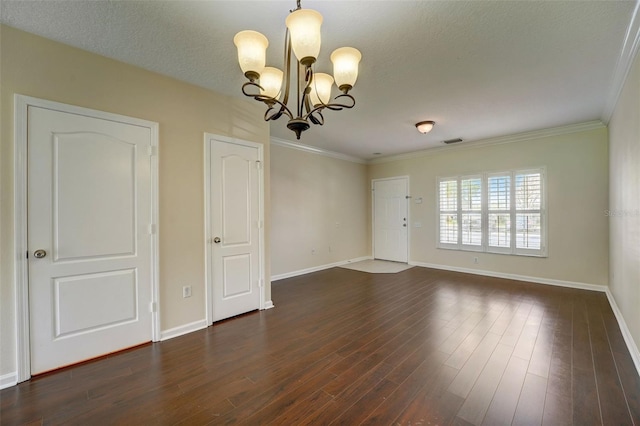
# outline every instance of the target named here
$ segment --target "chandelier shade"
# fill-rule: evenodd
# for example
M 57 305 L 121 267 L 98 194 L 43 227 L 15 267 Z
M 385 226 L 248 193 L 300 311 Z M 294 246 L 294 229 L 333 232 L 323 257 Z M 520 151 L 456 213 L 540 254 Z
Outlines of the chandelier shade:
M 265 67 L 259 78 L 261 87 L 260 92 L 263 95 L 272 98 L 278 98 L 281 92 L 283 77 L 283 71 L 273 67 Z
M 266 50 L 268 46 L 268 39 L 260 33 L 255 31 L 247 30 L 237 33 L 234 39 L 234 43 L 237 47 L 239 64 L 246 77 L 250 79 L 257 79 L 264 69 L 266 61 Z
M 334 77 L 338 87 L 347 86 L 351 88 L 354 86 L 358 75 L 358 68 L 361 58 L 361 54 L 357 49 L 349 47 L 344 47 L 335 50 L 330 57 L 331 61 L 333 64 Z
M 321 14 L 316 11 L 308 9 L 298 9 L 289 14 L 285 22 L 290 33 L 292 49 L 298 61 L 304 65 L 311 65 L 316 61 L 321 47 L 321 26 L 323 19 Z
M 239 65 L 249 81 L 242 84 L 242 94 L 264 103 L 267 107 L 264 117 L 265 121 L 273 121 L 284 115 L 288 117 L 287 127 L 294 132 L 299 140 L 302 132 L 310 128 L 310 124 L 324 125 L 323 110 L 337 111 L 354 108 L 356 99 L 349 93 L 358 78 L 358 68 L 362 55 L 357 49 L 350 47 L 337 48 L 330 57 L 333 64 L 334 76 L 320 72 L 316 73 L 313 68 L 318 57 L 321 45 L 320 29 L 323 21 L 322 15 L 316 11 L 301 8 L 300 0 L 296 0 L 297 8 L 290 13 L 285 21 L 286 26 L 283 70 L 265 66 L 266 50 L 269 43 L 265 36 L 257 32 L 248 30 L 237 33 L 233 40 L 237 48 Z M 296 91 L 295 108 L 288 106 L 292 86 Z M 332 100 L 331 95 L 334 79 L 341 93 Z
M 315 73 L 313 76 L 313 80 L 311 86 L 310 98 L 313 106 L 323 105 L 329 103 L 331 99 L 331 91 L 334 80 L 332 76 L 328 74 L 324 73 Z

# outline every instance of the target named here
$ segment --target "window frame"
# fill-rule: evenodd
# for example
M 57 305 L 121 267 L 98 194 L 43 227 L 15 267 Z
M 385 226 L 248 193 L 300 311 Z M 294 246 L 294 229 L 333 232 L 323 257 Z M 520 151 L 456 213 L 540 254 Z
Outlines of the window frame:
M 546 206 L 547 202 L 546 177 L 546 167 L 536 167 L 492 172 L 488 172 L 441 177 L 436 178 L 436 248 L 452 250 L 479 252 L 536 257 L 547 257 L 547 242 L 548 238 Z M 480 178 L 481 190 L 481 245 L 463 244 L 462 239 L 462 215 L 471 211 L 463 210 L 462 201 L 462 180 Z M 440 222 L 442 211 L 440 207 L 440 183 L 450 181 L 455 181 L 457 186 L 457 200 L 456 211 L 450 210 L 445 210 L 446 214 L 456 214 L 457 220 L 457 243 L 441 243 L 440 238 Z M 524 174 L 540 174 L 540 209 L 530 209 L 518 210 L 516 199 L 516 177 Z M 536 214 L 540 213 L 540 249 L 517 248 L 517 214 Z M 509 175 L 509 209 L 503 209 L 489 210 L 489 178 Z M 509 228 L 509 247 L 491 246 L 489 240 L 489 214 L 508 214 L 510 219 Z

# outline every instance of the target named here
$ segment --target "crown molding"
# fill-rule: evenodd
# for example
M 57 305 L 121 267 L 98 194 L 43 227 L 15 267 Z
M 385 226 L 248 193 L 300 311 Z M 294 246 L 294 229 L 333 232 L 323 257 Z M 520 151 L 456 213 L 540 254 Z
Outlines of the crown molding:
M 351 162 L 361 164 L 367 164 L 366 160 L 356 157 L 307 145 L 297 143 L 274 137 L 270 137 L 271 145 L 274 145 L 286 148 L 294 149 L 309 153 L 315 154 Z
M 624 43 L 618 59 L 611 87 L 611 91 L 603 112 L 602 121 L 606 124 L 608 124 L 612 116 L 632 66 L 638 53 L 640 45 L 640 1 L 637 1 L 633 14 L 626 33 Z
M 408 153 L 395 155 L 369 160 L 367 164 L 378 164 L 420 157 L 432 155 L 446 151 L 468 149 L 473 149 L 490 146 L 503 144 L 520 142 L 548 137 L 593 130 L 606 127 L 601 120 L 597 120 L 581 123 L 526 132 L 504 136 L 473 141 L 467 141 L 454 145 L 450 145 L 416 151 Z

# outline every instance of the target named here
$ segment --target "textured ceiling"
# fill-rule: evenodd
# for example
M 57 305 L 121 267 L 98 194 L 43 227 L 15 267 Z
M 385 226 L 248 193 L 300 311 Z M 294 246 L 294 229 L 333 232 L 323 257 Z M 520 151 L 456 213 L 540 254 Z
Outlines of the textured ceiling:
M 304 1 L 301 6 L 317 10 L 324 15 L 322 51 L 315 70 L 332 73 L 328 56 L 333 49 L 346 45 L 358 48 L 363 54 L 358 82 L 352 92 L 357 103 L 353 110 L 325 113 L 325 126 L 314 126 L 302 135 L 302 143 L 366 159 L 376 153 L 391 155 L 441 146 L 444 139 L 459 138 L 470 141 L 606 118 L 606 105 L 615 90 L 615 73 L 636 4 L 631 1 Z M 237 63 L 233 35 L 243 29 L 262 31 L 270 41 L 267 64 L 282 67 L 284 20 L 296 1 L 1 1 L 0 20 L 5 24 L 239 98 L 244 79 Z M 272 136 L 295 141 L 283 118 L 271 125 Z M 415 122 L 433 119 L 437 124 L 432 132 L 423 136 L 414 129 Z

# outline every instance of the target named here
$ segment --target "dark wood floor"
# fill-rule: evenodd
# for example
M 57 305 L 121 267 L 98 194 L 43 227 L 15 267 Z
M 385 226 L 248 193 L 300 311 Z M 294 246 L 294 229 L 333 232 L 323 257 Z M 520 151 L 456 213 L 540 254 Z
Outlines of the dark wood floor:
M 360 424 L 383 425 L 540 425 L 640 425 L 640 381 L 605 294 L 434 270 L 418 267 L 396 274 L 370 274 L 337 268 L 272 283 L 275 309 L 248 314 L 175 339 L 138 348 L 41 377 L 0 392 L 1 425 L 22 424 L 212 424 L 289 425 Z

